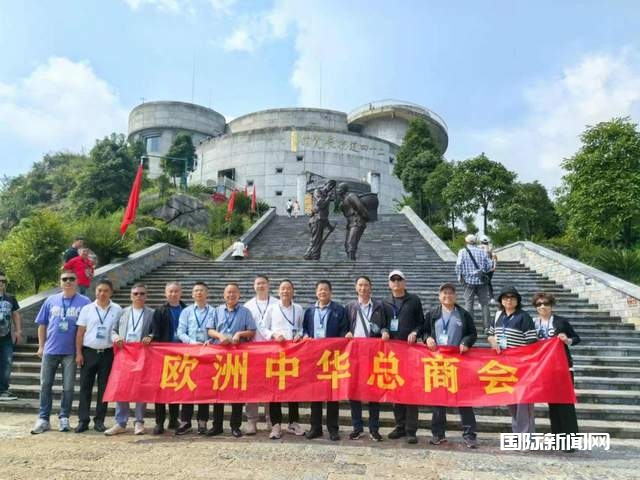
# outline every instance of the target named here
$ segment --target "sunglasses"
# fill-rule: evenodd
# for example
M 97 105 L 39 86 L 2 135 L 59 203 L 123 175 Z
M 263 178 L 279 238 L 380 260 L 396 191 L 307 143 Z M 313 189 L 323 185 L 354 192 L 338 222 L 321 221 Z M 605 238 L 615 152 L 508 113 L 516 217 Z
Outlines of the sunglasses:
M 5 279 L 0 279 L 0 283 L 7 283 L 7 280 Z
M 130 293 L 134 296 L 146 296 L 147 292 L 132 292 Z
M 534 305 L 537 307 L 547 306 L 551 306 L 551 302 L 545 301 L 540 301 L 542 302 L 538 302 Z
M 517 300 L 517 297 L 512 295 L 506 295 L 502 297 L 502 299 L 511 300 Z
M 390 277 L 390 281 L 396 282 L 403 281 L 404 279 L 400 277 L 395 277 L 395 276 L 391 278 Z
M 62 277 L 59 279 L 63 282 L 72 282 L 76 281 L 76 277 Z

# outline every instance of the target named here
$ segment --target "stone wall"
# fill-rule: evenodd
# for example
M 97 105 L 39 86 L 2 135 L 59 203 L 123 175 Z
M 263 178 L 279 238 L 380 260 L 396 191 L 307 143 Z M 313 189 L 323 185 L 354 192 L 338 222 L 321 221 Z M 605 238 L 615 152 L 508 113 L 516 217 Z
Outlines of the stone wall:
M 409 206 L 405 206 L 401 209 L 401 213 L 405 215 L 412 224 L 428 244 L 429 244 L 442 260 L 455 262 L 457 258 L 456 254 L 450 250 L 448 246 L 439 238 Z
M 240 239 L 245 245 L 249 246 L 251 242 L 268 224 L 276 215 L 276 209 L 272 207 L 250 227 L 250 228 Z M 224 251 L 215 261 L 223 261 L 230 258 L 234 246 L 232 245 Z M 249 254 L 251 253 L 249 249 Z
M 495 250 L 499 261 L 519 261 L 529 268 L 561 284 L 573 292 L 595 304 L 601 309 L 609 311 L 611 315 L 622 317 L 624 322 L 634 323 L 636 327 L 640 326 L 640 287 L 534 243 L 526 241 L 520 241 Z

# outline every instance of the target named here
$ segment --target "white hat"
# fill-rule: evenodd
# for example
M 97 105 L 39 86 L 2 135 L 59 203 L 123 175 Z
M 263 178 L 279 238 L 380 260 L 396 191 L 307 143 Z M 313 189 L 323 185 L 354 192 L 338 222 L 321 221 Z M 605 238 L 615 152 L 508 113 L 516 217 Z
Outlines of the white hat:
M 489 237 L 485 235 L 482 235 L 480 238 L 480 242 L 484 244 L 488 244 L 490 241 Z
M 406 279 L 405 275 L 399 270 L 394 270 L 389 273 L 388 278 L 390 281 L 393 276 L 398 276 L 402 278 L 404 280 Z
M 473 234 L 468 234 L 465 238 L 465 243 L 471 244 L 475 244 L 477 240 L 475 235 Z

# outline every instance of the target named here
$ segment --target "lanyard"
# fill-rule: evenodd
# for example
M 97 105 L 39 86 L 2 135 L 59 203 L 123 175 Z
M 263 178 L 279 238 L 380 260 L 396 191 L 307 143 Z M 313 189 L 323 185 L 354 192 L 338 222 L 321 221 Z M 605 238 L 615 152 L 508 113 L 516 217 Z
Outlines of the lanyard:
M 225 306 L 224 315 L 224 321 L 222 325 L 221 326 L 221 331 L 224 331 L 228 329 L 230 330 L 233 323 L 237 314 L 237 308 L 233 310 L 233 314 L 234 315 L 230 316 L 228 311 Z M 229 323 L 229 318 L 231 318 L 231 320 Z
M 320 314 L 323 309 L 318 306 L 316 306 L 316 312 L 318 312 L 318 316 L 320 323 L 320 328 L 324 328 L 324 322 L 326 318 L 330 311 L 327 304 L 327 306 L 323 308 L 327 310 L 326 311 L 324 315 Z M 320 310 L 320 312 L 317 311 Z
M 207 317 L 209 311 L 209 307 L 208 304 L 204 310 L 204 315 L 201 322 L 198 318 L 197 311 L 197 306 L 194 305 L 194 315 L 197 325 L 198 329 L 201 329 L 203 324 Z
M 134 332 L 135 333 L 142 318 L 144 313 L 144 308 L 141 312 L 139 316 L 137 321 L 135 321 L 134 316 L 133 308 L 131 308 L 130 313 L 130 317 L 132 325 L 132 332 Z
M 361 314 L 366 320 L 370 322 L 371 315 L 372 305 L 370 302 L 367 306 L 366 314 L 365 315 L 363 308 L 362 310 L 362 305 L 359 304 L 359 309 Z
M 372 305 L 373 304 L 369 303 L 368 306 L 366 317 L 365 316 L 364 312 L 360 305 L 358 307 L 358 315 L 361 321 L 362 326 L 366 337 L 369 337 L 369 331 L 368 324 L 370 324 L 370 321 Z
M 95 307 L 96 313 L 97 314 L 101 325 L 104 325 L 104 321 L 105 321 L 109 313 L 111 306 L 111 304 L 106 311 L 104 318 L 101 316 L 99 310 L 97 306 Z
M 393 297 L 392 302 L 391 304 L 394 316 L 394 318 L 399 318 L 398 316 L 401 312 L 406 302 L 406 300 L 403 300 L 401 306 L 400 304 L 400 308 L 398 308 L 395 301 L 395 297 Z
M 268 298 L 266 306 L 264 311 L 260 309 L 260 308 L 257 297 L 256 298 L 255 303 L 256 301 L 256 306 L 258 310 L 261 319 L 265 318 L 264 317 L 264 314 L 269 305 L 270 301 L 270 297 Z
M 63 319 L 66 318 L 67 314 L 67 310 L 72 306 L 73 301 L 75 297 L 75 293 L 71 298 L 68 305 L 66 304 L 65 299 L 66 298 L 62 297 L 63 311 Z
M 506 314 L 503 314 L 507 317 L 503 317 L 502 334 L 504 336 L 506 336 L 506 329 L 509 325 L 510 322 L 513 318 L 515 314 L 515 312 L 509 316 L 506 316 Z
M 287 317 L 284 310 L 283 310 L 281 305 L 279 305 L 279 309 L 280 309 L 282 315 L 285 319 L 291 326 L 295 328 L 296 323 L 295 320 L 295 308 L 293 304 L 291 306 L 293 319 L 291 320 Z
M 451 318 L 453 314 L 453 311 L 449 313 L 449 315 L 447 320 L 445 323 L 445 318 L 444 311 L 442 311 L 442 315 L 443 333 L 446 334 L 447 334 L 448 328 Z

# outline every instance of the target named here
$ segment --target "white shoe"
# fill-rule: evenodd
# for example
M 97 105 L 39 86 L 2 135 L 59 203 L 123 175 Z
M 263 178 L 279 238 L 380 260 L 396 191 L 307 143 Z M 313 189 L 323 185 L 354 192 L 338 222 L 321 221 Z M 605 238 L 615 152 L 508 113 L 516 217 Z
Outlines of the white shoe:
M 146 432 L 143 422 L 135 422 L 134 425 L 134 435 L 144 435 Z
M 103 433 L 107 436 L 112 436 L 125 433 L 127 431 L 126 427 L 121 426 L 121 425 L 117 423 L 111 427 Z
M 61 417 L 60 419 L 59 417 L 59 431 L 62 432 L 66 432 L 70 431 L 70 423 L 69 418 L 65 417 Z
M 269 436 L 269 439 L 280 439 L 281 437 L 281 426 L 280 424 L 276 424 L 272 426 L 271 432 Z
M 29 432 L 32 434 L 40 434 L 46 431 L 50 430 L 50 422 L 47 420 L 41 419 L 39 418 L 36 422 L 33 429 Z
M 244 433 L 247 435 L 255 435 L 257 432 L 257 421 L 255 420 L 249 420 L 248 419 L 246 428 Z
M 293 422 L 288 425 L 288 432 L 292 433 L 297 436 L 301 436 L 304 435 L 305 431 L 297 422 Z

